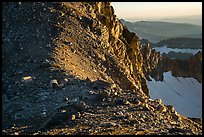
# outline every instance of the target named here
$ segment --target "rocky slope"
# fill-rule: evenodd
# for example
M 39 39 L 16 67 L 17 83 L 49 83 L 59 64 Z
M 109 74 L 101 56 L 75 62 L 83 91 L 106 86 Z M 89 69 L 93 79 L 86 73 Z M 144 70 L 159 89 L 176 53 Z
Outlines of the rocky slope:
M 3 87 L 2 127 L 3 134 L 202 134 L 202 125 L 199 120 L 192 120 L 178 114 L 173 107 L 164 105 L 161 100 L 154 101 L 149 98 L 149 92 L 146 81 L 145 75 L 150 69 L 154 69 L 159 61 L 160 54 L 153 51 L 153 55 L 149 55 L 150 51 L 142 50 L 138 36 L 134 33 L 132 33 L 124 26 L 120 22 L 114 14 L 114 10 L 109 2 L 97 2 L 83 3 L 79 2 L 29 3 L 20 2 L 16 3 L 3 3 L 2 18 L 2 36 L 3 40 L 2 47 L 2 79 Z M 156 63 L 145 63 L 153 59 Z

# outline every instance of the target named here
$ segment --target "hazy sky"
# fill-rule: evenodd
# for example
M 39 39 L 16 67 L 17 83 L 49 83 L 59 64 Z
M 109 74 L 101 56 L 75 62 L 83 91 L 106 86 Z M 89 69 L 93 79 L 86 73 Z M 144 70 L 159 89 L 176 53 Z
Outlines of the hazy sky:
M 122 18 L 127 19 L 127 18 L 146 19 L 164 18 L 171 17 L 185 16 L 194 15 L 201 15 L 202 13 L 202 2 L 112 2 L 112 6 L 114 7 L 115 13 L 116 14 L 118 18 Z

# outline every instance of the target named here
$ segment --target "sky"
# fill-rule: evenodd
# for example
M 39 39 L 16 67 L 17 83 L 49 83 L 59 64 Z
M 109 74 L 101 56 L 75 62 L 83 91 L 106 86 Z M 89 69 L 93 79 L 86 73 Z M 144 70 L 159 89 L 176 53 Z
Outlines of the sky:
M 202 2 L 112 2 L 111 4 L 113 7 L 118 18 L 122 18 L 125 19 L 129 18 L 144 19 L 156 19 L 167 18 L 185 16 L 198 15 L 202 15 Z

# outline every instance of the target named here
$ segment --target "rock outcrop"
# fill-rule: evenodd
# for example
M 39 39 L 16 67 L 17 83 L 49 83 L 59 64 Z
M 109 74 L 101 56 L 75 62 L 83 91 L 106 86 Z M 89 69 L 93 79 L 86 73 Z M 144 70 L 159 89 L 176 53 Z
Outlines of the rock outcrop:
M 199 81 L 200 82 L 202 82 L 202 52 L 198 52 L 195 56 L 194 54 L 190 59 L 183 60 L 175 59 L 170 59 L 166 57 L 162 56 L 162 58 L 160 62 L 158 62 L 158 63 L 154 69 L 149 70 L 146 76 L 150 75 L 152 77 L 156 80 L 158 80 L 162 81 L 163 79 L 163 72 L 166 72 L 171 71 L 173 76 L 178 77 L 183 77 L 185 78 L 192 77 Z
M 171 59 L 162 55 L 154 49 L 152 50 L 150 43 L 148 43 L 143 45 L 141 50 L 143 57 L 143 72 L 145 73 L 146 79 L 150 80 L 149 77 L 149 75 L 158 81 L 158 80 L 162 81 L 163 79 L 163 73 L 166 72 L 171 71 L 173 76 L 178 77 L 192 77 L 196 79 L 200 82 L 202 82 L 202 52 L 199 51 L 199 52 L 188 59 L 183 60 L 177 59 Z
M 135 33 L 131 33 L 126 27 L 122 25 L 122 23 L 118 20 L 114 14 L 114 10 L 112 6 L 111 7 L 109 2 L 104 4 L 100 2 L 96 4 L 96 7 L 94 4 L 94 9 L 96 9 L 96 14 L 100 22 L 108 28 L 109 34 L 109 42 L 108 51 L 116 56 L 118 61 L 120 62 L 120 67 L 125 70 L 125 72 L 128 77 L 128 81 L 130 81 L 130 84 L 128 84 L 129 88 L 132 90 L 130 87 L 132 87 L 132 85 L 138 89 L 142 89 L 146 94 L 146 95 L 150 95 L 146 85 L 144 74 L 142 70 L 143 60 L 142 55 L 140 50 L 141 48 L 139 38 Z M 119 85 L 123 85 L 124 80 L 123 82 L 122 80 Z
M 149 80 L 149 75 L 150 75 L 156 70 L 158 71 L 159 70 L 158 65 L 158 64 L 162 62 L 162 54 L 161 56 L 160 52 L 156 52 L 156 50 L 154 49 L 152 50 L 150 43 L 145 44 L 147 45 L 143 45 L 141 50 L 143 57 L 143 72 L 144 72 L 147 79 Z M 159 71 L 161 72 L 157 72 L 157 75 L 162 75 L 163 72 Z

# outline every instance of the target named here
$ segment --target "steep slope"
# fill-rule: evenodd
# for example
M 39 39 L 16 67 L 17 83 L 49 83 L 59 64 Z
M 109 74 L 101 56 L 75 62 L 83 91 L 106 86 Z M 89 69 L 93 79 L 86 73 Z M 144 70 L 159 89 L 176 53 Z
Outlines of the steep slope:
M 164 76 L 163 81 L 155 81 L 152 77 L 151 79 L 150 77 L 151 81 L 147 81 L 149 90 L 150 90 L 150 95 L 152 99 L 156 99 L 161 98 L 165 104 L 169 104 L 174 106 L 177 112 L 181 114 L 189 117 L 193 117 L 202 118 L 202 83 L 199 82 L 195 79 L 191 77 L 187 78 L 179 77 L 173 77 L 170 71 L 163 74 Z
M 148 90 L 146 84 L 144 75 L 141 69 L 142 63 L 142 56 L 140 50 L 138 37 L 133 33 L 131 33 L 125 28 L 122 25 L 118 20 L 113 13 L 112 6 L 111 8 L 108 2 L 103 5 L 93 3 L 93 7 L 88 4 L 87 8 L 88 7 L 87 11 L 76 10 L 75 14 L 77 14 L 77 18 L 79 18 L 81 22 L 75 22 L 78 23 L 82 23 L 82 26 L 76 24 L 77 28 L 73 28 L 73 31 L 76 35 L 73 39 L 77 40 L 70 40 L 70 36 L 65 36 L 68 34 L 62 33 L 60 37 L 64 37 L 68 41 L 72 42 L 74 50 L 85 48 L 87 53 L 77 53 L 81 56 L 85 56 L 88 54 L 92 60 L 98 68 L 96 69 L 100 72 L 90 72 L 82 78 L 88 77 L 92 80 L 96 80 L 102 76 L 96 76 L 100 73 L 105 77 L 110 76 L 109 82 L 113 82 L 118 85 L 123 89 L 133 89 L 134 87 L 138 90 L 143 90 L 148 96 Z M 86 29 L 86 36 L 80 35 L 79 31 L 74 32 L 75 29 L 81 30 Z M 62 11 L 66 13 L 70 13 L 68 8 L 69 4 L 67 3 Z M 80 42 L 80 40 L 86 38 L 87 36 L 88 44 L 87 41 L 85 46 L 84 43 Z M 66 30 L 70 31 L 69 26 L 65 24 L 62 28 Z M 63 43 L 56 43 L 59 41 L 55 41 L 57 46 L 64 46 Z M 67 55 L 57 54 L 61 57 L 58 58 L 63 58 Z M 69 65 L 71 61 L 65 61 L 64 64 Z M 101 68 L 105 68 L 104 73 L 99 71 Z M 108 62 L 114 62 L 114 66 Z M 95 41 L 97 41 L 100 43 L 96 45 Z M 80 66 L 77 68 L 84 68 L 84 66 Z M 61 61 L 55 61 L 58 63 Z M 90 63 L 84 63 L 87 64 L 92 64 Z M 94 77 L 90 76 L 93 74 Z M 76 39 L 77 35 L 79 37 Z M 81 43 L 81 45 L 77 44 Z
M 193 117 L 202 118 L 202 52 L 199 52 L 195 55 L 186 60 L 170 59 L 165 57 L 158 52 L 151 48 L 150 44 L 146 44 L 148 45 L 143 45 L 142 52 L 143 50 L 144 67 L 145 69 L 148 86 L 150 93 L 150 98 L 155 99 L 161 98 L 164 103 L 173 105 L 178 112 L 184 115 L 189 117 Z
M 2 22 L 2 32 L 3 42 L 2 46 L 3 54 L 3 62 L 2 66 L 3 74 L 2 80 L 3 84 L 2 127 L 3 134 L 110 134 L 202 134 L 202 124 L 193 121 L 177 113 L 172 106 L 163 104 L 160 100 L 155 101 L 150 99 L 145 76 L 144 63 L 139 37 L 134 33 L 129 32 L 127 28 L 123 26 L 114 14 L 114 11 L 109 2 L 96 2 L 85 3 L 79 2 L 29 3 L 20 2 L 16 3 L 3 3 Z

